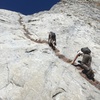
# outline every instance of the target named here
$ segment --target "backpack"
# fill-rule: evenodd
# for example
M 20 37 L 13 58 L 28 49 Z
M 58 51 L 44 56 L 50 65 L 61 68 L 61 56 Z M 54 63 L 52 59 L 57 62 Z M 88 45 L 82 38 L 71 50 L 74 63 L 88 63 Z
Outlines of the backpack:
M 89 70 L 86 74 L 88 78 L 94 80 L 94 72 L 91 68 L 91 70 Z

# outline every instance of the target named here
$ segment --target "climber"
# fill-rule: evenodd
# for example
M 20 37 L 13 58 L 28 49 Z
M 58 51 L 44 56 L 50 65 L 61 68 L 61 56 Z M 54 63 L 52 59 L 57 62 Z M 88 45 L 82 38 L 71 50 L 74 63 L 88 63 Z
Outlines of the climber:
M 91 54 L 91 50 L 87 47 L 83 47 L 85 48 L 81 48 L 81 51 L 79 51 L 75 58 L 72 62 L 73 65 L 77 67 L 78 66 L 82 68 L 83 69 L 82 73 L 86 74 L 86 75 L 88 78 L 93 80 L 94 82 L 94 73 L 91 67 L 91 64 L 92 58 L 90 54 Z M 80 56 L 84 56 L 83 57 L 82 61 L 79 60 L 79 62 L 78 60 L 79 64 L 75 64 L 76 59 Z
M 52 49 L 56 50 L 55 49 L 56 43 L 56 36 L 54 32 L 50 32 L 49 34 L 48 41 L 49 46 L 53 48 Z

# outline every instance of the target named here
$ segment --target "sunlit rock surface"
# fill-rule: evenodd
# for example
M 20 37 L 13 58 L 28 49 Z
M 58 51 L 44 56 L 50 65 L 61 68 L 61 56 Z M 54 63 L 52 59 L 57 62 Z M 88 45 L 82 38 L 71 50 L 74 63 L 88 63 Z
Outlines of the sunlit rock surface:
M 61 51 L 59 52 L 67 57 L 67 58 L 74 59 L 75 56 L 80 48 L 88 46 L 92 51 L 92 55 L 93 59 L 92 63 L 92 67 L 95 72 L 95 79 L 100 80 L 100 17 L 99 0 L 94 0 L 97 2 L 90 2 L 90 0 L 75 0 L 79 2 L 73 2 L 74 0 L 62 0 L 51 8 L 50 11 L 46 11 L 27 16 L 17 13 L 1 9 L 0 12 L 0 100 L 100 100 L 100 91 L 79 75 L 80 70 L 78 70 L 70 64 L 65 62 L 58 58 L 52 49 L 45 43 L 37 43 L 29 39 L 24 35 L 31 33 L 31 38 L 35 39 L 48 40 L 48 32 L 51 31 L 55 32 L 57 37 L 57 48 Z

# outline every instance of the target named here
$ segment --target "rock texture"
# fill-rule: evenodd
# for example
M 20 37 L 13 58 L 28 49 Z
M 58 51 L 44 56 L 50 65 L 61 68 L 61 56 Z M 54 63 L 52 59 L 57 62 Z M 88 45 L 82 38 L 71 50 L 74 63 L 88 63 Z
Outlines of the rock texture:
M 79 71 L 75 67 L 70 64 L 65 62 L 57 57 L 54 51 L 50 48 L 46 42 L 48 38 L 48 32 L 51 31 L 55 32 L 57 36 L 57 49 L 59 49 L 61 54 L 65 55 L 68 58 L 73 59 L 77 53 L 80 48 L 88 46 L 92 50 L 92 54 L 93 58 L 92 65 L 93 70 L 95 70 L 95 79 L 100 80 L 100 15 L 99 0 L 94 1 L 86 0 L 63 0 L 55 5 L 48 11 L 41 12 L 31 15 L 25 16 L 19 13 L 9 11 L 0 9 L 0 53 L 1 51 L 0 58 L 0 100 L 100 100 L 100 91 L 92 85 L 86 80 L 80 76 Z M 45 40 L 43 43 L 39 43 L 33 39 Z

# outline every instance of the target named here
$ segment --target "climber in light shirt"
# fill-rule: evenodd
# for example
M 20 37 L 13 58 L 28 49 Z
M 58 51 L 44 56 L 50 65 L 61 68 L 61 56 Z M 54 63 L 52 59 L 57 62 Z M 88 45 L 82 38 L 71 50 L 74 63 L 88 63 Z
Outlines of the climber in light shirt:
M 91 50 L 87 47 L 83 47 L 85 48 L 81 48 L 81 51 L 79 51 L 75 58 L 72 62 L 73 65 L 77 67 L 78 66 L 79 66 L 83 69 L 85 70 L 81 71 L 88 76 L 87 77 L 94 80 L 94 73 L 91 67 L 92 58 L 91 55 Z M 82 61 L 78 61 L 79 63 L 80 64 L 75 64 L 76 59 L 80 56 L 83 56 Z

